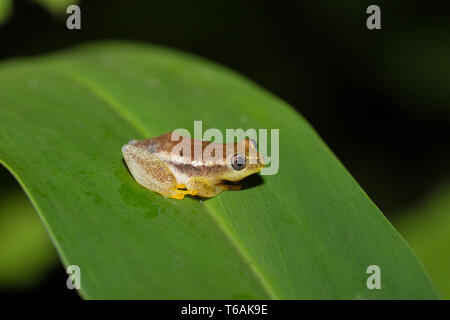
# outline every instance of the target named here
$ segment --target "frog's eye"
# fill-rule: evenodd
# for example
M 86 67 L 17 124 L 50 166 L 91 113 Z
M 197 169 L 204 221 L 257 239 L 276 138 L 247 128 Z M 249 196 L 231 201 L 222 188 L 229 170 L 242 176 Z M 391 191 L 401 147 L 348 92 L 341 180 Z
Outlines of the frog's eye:
M 236 170 L 242 170 L 246 165 L 246 161 L 245 156 L 239 153 L 237 153 L 232 157 L 231 162 L 231 166 Z

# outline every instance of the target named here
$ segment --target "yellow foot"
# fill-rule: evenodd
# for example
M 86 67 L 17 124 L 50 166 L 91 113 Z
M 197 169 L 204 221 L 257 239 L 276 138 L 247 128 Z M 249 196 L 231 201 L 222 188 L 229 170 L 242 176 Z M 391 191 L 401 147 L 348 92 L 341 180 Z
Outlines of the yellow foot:
M 184 184 L 183 184 L 176 185 L 176 188 L 181 189 L 185 189 L 186 187 L 186 185 Z
M 172 198 L 180 200 L 184 198 L 185 195 L 190 195 L 194 196 L 198 194 L 198 191 L 196 190 L 178 190 L 173 194 L 171 196 Z
M 179 200 L 182 200 L 184 197 L 184 193 L 178 192 L 173 194 L 169 197 Z

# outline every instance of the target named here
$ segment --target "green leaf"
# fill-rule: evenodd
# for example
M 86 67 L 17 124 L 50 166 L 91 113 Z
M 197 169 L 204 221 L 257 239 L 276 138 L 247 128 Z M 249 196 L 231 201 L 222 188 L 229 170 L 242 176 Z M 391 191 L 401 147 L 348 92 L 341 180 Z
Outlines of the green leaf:
M 10 61 L 0 67 L 0 159 L 18 179 L 38 210 L 55 243 L 65 265 L 74 264 L 81 267 L 81 292 L 84 298 L 151 298 L 160 299 L 199 298 L 276 299 L 327 298 L 371 299 L 436 298 L 436 294 L 422 268 L 404 241 L 303 118 L 284 102 L 227 69 L 195 57 L 170 50 L 134 44 L 105 43 L 77 48 L 63 53 L 34 59 Z M 180 128 L 193 129 L 193 120 L 203 120 L 203 128 L 280 128 L 280 169 L 277 175 L 248 178 L 244 190 L 224 193 L 205 201 L 189 198 L 180 201 L 163 197 L 138 185 L 130 175 L 122 159 L 121 146 L 129 140 L 147 138 Z M 366 268 L 374 264 L 379 265 L 382 273 L 382 290 L 368 290 Z

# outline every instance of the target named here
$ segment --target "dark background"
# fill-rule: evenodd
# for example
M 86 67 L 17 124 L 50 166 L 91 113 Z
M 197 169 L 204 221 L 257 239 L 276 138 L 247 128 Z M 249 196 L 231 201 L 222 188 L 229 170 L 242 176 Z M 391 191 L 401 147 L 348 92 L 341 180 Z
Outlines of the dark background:
M 405 208 L 412 206 L 437 185 L 449 181 L 450 137 L 450 1 L 444 1 L 226 1 L 92 1 L 81 1 L 82 30 L 68 30 L 65 24 L 66 14 L 57 17 L 32 1 L 15 1 L 12 17 L 0 28 L 0 61 L 21 56 L 36 55 L 66 48 L 78 43 L 103 39 L 125 39 L 164 45 L 190 52 L 220 63 L 239 72 L 291 104 L 309 121 L 373 200 L 390 220 Z M 42 285 L 12 293 L 18 297 L 44 297 L 76 299 L 78 295 L 65 289 L 66 274 L 61 266 L 57 265 Z M 368 30 L 366 26 L 366 7 L 374 3 L 381 7 L 382 30 Z M 0 168 L 0 193 L 19 186 L 4 168 Z

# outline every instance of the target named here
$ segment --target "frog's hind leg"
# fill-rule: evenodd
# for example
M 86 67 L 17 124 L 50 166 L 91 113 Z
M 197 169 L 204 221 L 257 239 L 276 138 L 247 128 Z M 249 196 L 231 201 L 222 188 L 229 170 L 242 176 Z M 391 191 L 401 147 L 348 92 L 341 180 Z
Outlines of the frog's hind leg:
M 236 191 L 241 189 L 243 187 L 240 185 L 233 184 L 235 185 L 233 185 L 225 184 L 224 183 L 219 185 L 216 187 L 220 188 L 225 191 Z
M 138 183 L 148 189 L 159 193 L 167 197 L 171 197 L 177 199 L 183 199 L 185 194 L 182 190 L 177 189 L 176 179 L 167 165 L 156 156 L 149 152 L 132 146 L 126 147 L 128 149 L 123 152 L 125 161 L 132 175 Z
M 201 197 L 213 197 L 222 191 L 222 189 L 211 183 L 207 178 L 201 177 L 193 177 L 187 182 L 186 186 L 188 191 L 190 191 L 192 195 L 197 195 Z M 192 194 L 192 192 L 194 193 L 196 194 Z
M 173 192 L 175 193 L 170 197 L 177 199 L 183 199 L 185 195 L 190 195 L 194 196 L 198 194 L 198 191 L 196 190 L 185 190 L 175 189 L 177 190 Z M 176 187 L 179 188 L 179 186 Z M 184 189 L 183 187 L 182 189 Z

